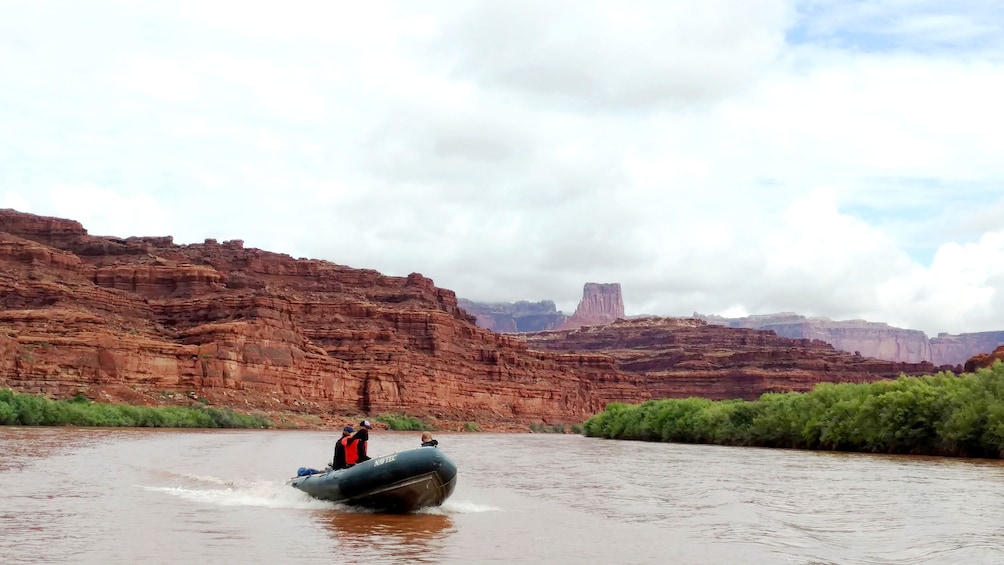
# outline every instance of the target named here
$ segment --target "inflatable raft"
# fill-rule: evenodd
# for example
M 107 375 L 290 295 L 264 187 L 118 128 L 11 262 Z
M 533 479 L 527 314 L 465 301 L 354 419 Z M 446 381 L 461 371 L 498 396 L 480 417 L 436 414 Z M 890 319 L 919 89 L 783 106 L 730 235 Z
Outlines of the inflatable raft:
M 457 467 L 440 449 L 427 447 L 403 451 L 371 459 L 347 469 L 315 473 L 290 479 L 287 484 L 317 498 L 386 512 L 405 513 L 425 507 L 441 505 L 452 493 L 456 485 Z

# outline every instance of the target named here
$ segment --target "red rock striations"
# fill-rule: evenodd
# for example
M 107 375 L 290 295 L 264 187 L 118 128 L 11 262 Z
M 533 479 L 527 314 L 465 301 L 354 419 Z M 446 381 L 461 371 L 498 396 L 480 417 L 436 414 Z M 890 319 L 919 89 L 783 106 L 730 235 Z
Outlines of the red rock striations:
M 820 339 L 843 351 L 859 353 L 864 356 L 887 360 L 914 363 L 927 361 L 939 366 L 960 366 L 973 355 L 991 350 L 996 346 L 1004 344 L 1004 331 L 991 331 L 954 335 L 942 333 L 935 338 L 928 338 L 924 332 L 893 327 L 883 323 L 854 320 L 836 321 L 821 317 L 807 317 L 792 313 L 753 315 L 741 318 L 726 318 L 718 316 L 703 316 L 695 313 L 694 317 L 698 317 L 712 324 L 773 331 L 783 337 L 795 338 Z
M 753 397 L 768 390 L 804 390 L 821 381 L 860 381 L 930 371 L 930 367 L 890 363 L 839 353 L 823 343 L 779 338 L 772 333 L 707 326 L 692 320 L 640 320 L 523 337 L 495 333 L 475 326 L 473 317 L 460 308 L 455 294 L 419 274 L 401 277 L 244 247 L 240 240 L 177 246 L 170 237 L 92 237 L 76 222 L 0 209 L 0 386 L 63 398 L 82 393 L 93 398 L 150 404 L 200 400 L 232 407 L 319 414 L 403 412 L 435 422 L 477 422 L 483 425 L 578 422 L 612 402 L 637 402 L 664 396 Z M 587 285 L 581 319 L 624 314 L 618 285 Z
M 0 385 L 64 398 L 80 392 L 95 397 L 149 403 L 192 396 L 235 407 L 320 413 L 405 412 L 434 420 L 492 422 L 577 422 L 611 402 L 647 398 L 633 377 L 616 371 L 610 358 L 602 355 L 570 355 L 530 351 L 522 341 L 478 328 L 457 303 L 455 295 L 422 276 L 390 277 L 371 271 L 244 248 L 241 241 L 178 246 L 169 238 L 120 238 L 91 236 L 76 222 L 0 210 L 0 352 Z
M 614 358 L 617 368 L 642 379 L 643 387 L 655 397 L 703 397 L 715 399 L 755 399 L 765 392 L 807 391 L 820 382 L 864 382 L 897 377 L 902 374 L 930 374 L 936 370 L 931 363 L 895 363 L 843 352 L 820 340 L 782 338 L 768 331 L 716 327 L 696 318 L 644 318 L 618 321 L 611 324 L 566 331 L 523 334 L 531 348 L 567 352 L 601 352 Z

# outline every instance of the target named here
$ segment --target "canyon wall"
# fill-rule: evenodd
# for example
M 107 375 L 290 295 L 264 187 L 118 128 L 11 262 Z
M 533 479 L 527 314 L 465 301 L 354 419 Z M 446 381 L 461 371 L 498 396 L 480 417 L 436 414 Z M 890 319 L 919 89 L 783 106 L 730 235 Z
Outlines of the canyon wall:
M 938 337 L 929 339 L 923 331 L 892 327 L 886 324 L 861 320 L 836 321 L 820 317 L 809 318 L 793 313 L 783 313 L 764 315 L 755 315 L 739 318 L 725 318 L 718 316 L 705 316 L 695 313 L 694 316 L 713 324 L 736 328 L 747 328 L 773 331 L 780 336 L 798 339 L 819 339 L 831 344 L 838 349 L 884 360 L 909 363 L 928 362 L 938 366 L 949 365 L 961 365 L 976 354 L 989 352 L 999 345 L 1004 344 L 1004 331 L 983 332 L 954 335 L 942 333 Z
M 324 415 L 404 412 L 430 421 L 510 424 L 579 422 L 611 402 L 637 402 L 666 396 L 753 397 L 771 390 L 807 390 L 817 382 L 870 380 L 930 372 L 930 364 L 898 364 L 842 353 L 819 341 L 786 339 L 769 332 L 714 326 L 687 319 L 616 320 L 623 312 L 619 285 L 586 285 L 579 321 L 607 320 L 612 323 L 523 336 L 496 333 L 477 326 L 452 292 L 417 273 L 403 277 L 244 247 L 242 240 L 176 245 L 170 236 L 123 238 L 91 235 L 77 222 L 0 209 L 0 387 L 64 398 L 80 394 L 96 399 L 153 405 L 199 401 L 236 408 Z
M 941 332 L 937 337 L 930 339 L 932 357 L 936 363 L 953 364 L 960 364 L 977 354 L 993 352 L 998 346 L 1004 345 L 1004 331 L 989 331 L 985 332 L 966 333 L 954 335 Z
M 619 370 L 639 377 L 653 396 L 681 398 L 693 396 L 717 399 L 743 398 L 751 400 L 766 392 L 807 391 L 820 382 L 865 382 L 907 375 L 930 374 L 938 370 L 930 362 L 906 363 L 886 361 L 840 351 L 820 340 L 784 338 L 767 331 L 739 328 L 727 331 L 696 318 L 651 318 L 618 320 L 608 325 L 584 327 L 579 329 L 521 335 L 533 349 L 580 354 L 601 352 L 613 358 Z
M 608 356 L 533 352 L 520 340 L 478 328 L 458 304 L 455 295 L 422 276 L 388 277 L 376 272 L 246 248 L 240 240 L 176 246 L 170 237 L 99 237 L 89 235 L 78 222 L 4 211 L 0 218 L 0 386 L 58 397 L 84 394 L 93 398 L 151 404 L 194 396 L 219 405 L 270 410 L 288 409 L 319 414 L 405 412 L 434 420 L 491 422 L 580 421 L 613 400 L 628 401 L 650 397 L 633 377 L 617 372 Z

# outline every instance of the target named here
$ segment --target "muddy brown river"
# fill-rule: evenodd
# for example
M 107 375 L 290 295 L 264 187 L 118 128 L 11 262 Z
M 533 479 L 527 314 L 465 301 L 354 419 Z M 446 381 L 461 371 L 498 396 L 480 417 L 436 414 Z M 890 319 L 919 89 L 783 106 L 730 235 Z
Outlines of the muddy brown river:
M 403 516 L 370 513 L 312 499 L 284 483 L 301 466 L 322 467 L 330 457 L 337 434 L 311 431 L 194 431 L 0 427 L 0 563 L 815 563 L 1004 563 L 1004 463 L 997 461 L 901 457 L 599 440 L 572 435 L 440 433 L 440 446 L 460 467 L 457 490 L 443 507 Z M 374 431 L 369 446 L 372 455 L 419 446 L 419 433 Z

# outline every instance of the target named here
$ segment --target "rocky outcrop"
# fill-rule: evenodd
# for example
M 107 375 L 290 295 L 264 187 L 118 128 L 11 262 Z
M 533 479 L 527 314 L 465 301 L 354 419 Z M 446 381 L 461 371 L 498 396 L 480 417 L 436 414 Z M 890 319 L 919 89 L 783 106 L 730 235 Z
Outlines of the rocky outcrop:
M 512 303 L 481 303 L 461 298 L 457 300 L 462 309 L 475 317 L 477 326 L 501 333 L 513 333 L 543 331 L 560 328 L 567 320 L 569 316 L 557 311 L 554 301 L 546 300 L 538 302 L 520 301 Z
M 655 397 L 683 397 L 694 396 L 718 399 L 742 398 L 755 399 L 765 392 L 806 391 L 821 382 L 864 382 L 897 377 L 902 374 L 918 375 L 934 373 L 936 369 L 931 363 L 896 363 L 843 352 L 820 340 L 784 338 L 768 331 L 741 328 L 729 329 L 717 327 L 695 318 L 645 318 L 617 321 L 610 324 L 565 331 L 536 333 L 522 336 L 532 348 L 570 353 L 588 353 L 601 352 L 612 357 L 619 370 L 638 376 L 647 390 Z
M 953 335 L 942 333 L 938 337 L 929 339 L 922 331 L 892 327 L 886 324 L 861 320 L 836 321 L 820 317 L 809 318 L 793 313 L 748 316 L 743 318 L 725 318 L 717 316 L 705 316 L 695 313 L 694 317 L 702 319 L 714 324 L 737 328 L 747 328 L 775 331 L 779 336 L 797 339 L 820 339 L 843 351 L 859 353 L 864 356 L 898 362 L 914 363 L 929 362 L 937 366 L 960 365 L 977 353 L 990 351 L 995 347 L 1004 343 L 1004 331 L 972 333 Z
M 1004 346 L 1000 346 L 989 353 L 982 353 L 978 354 L 965 362 L 964 369 L 967 372 L 973 372 L 979 369 L 992 367 L 996 362 L 1004 362 Z
M 600 325 L 612 322 L 625 316 L 624 307 L 620 284 L 616 283 L 603 284 L 587 282 L 584 286 L 583 296 L 571 318 L 565 322 L 561 329 L 573 329 L 588 325 Z
M 0 209 L 0 387 L 64 398 L 75 395 L 148 404 L 201 401 L 238 408 L 294 411 L 315 415 L 403 412 L 432 421 L 495 423 L 578 422 L 612 402 L 637 402 L 664 396 L 752 397 L 769 390 L 805 390 L 819 382 L 869 380 L 928 370 L 930 366 L 910 366 L 843 354 L 818 341 L 783 339 L 769 332 L 711 326 L 692 320 L 659 319 L 617 322 L 521 338 L 478 328 L 452 292 L 419 274 L 393 278 L 374 271 L 247 248 L 238 240 L 177 246 L 170 237 L 92 237 L 76 222 Z M 618 285 L 587 285 L 580 319 L 602 320 L 624 313 Z
M 649 398 L 633 377 L 619 373 L 608 356 L 531 352 L 524 342 L 476 327 L 471 316 L 461 309 L 453 292 L 439 288 L 420 274 L 392 278 L 376 272 L 246 248 L 240 240 L 176 246 L 170 237 L 121 238 L 90 236 L 77 222 L 0 210 L 0 385 L 61 398 L 77 394 L 150 403 L 192 398 L 242 408 L 298 410 L 317 414 L 403 412 L 435 420 L 491 422 L 577 422 L 610 402 Z
M 583 295 L 573 315 L 569 316 L 557 311 L 554 302 L 550 300 L 535 302 L 520 301 L 513 303 L 481 303 L 459 298 L 460 307 L 474 316 L 479 327 L 502 333 L 520 333 L 546 331 L 557 329 L 573 329 L 587 325 L 598 325 L 610 323 L 625 316 L 620 283 L 601 284 L 592 282 L 584 284 Z

